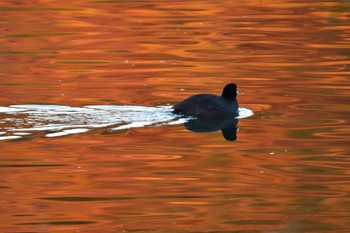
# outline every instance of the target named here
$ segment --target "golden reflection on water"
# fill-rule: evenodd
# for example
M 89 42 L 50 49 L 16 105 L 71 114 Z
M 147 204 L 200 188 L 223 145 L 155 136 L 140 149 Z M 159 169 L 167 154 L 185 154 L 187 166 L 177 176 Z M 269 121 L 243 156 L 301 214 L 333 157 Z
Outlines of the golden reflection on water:
M 0 106 L 37 103 L 76 106 L 103 104 L 122 104 L 148 106 L 173 104 L 194 93 L 220 93 L 225 83 L 234 82 L 238 84 L 240 106 L 253 109 L 254 117 L 240 120 L 236 142 L 224 141 L 220 132 L 204 133 L 189 132 L 181 125 L 142 128 L 113 132 L 100 131 L 57 138 L 43 138 L 40 134 L 23 141 L 0 141 L 1 193 L 0 210 L 2 222 L 0 229 L 4 232 L 283 232 L 346 232 L 349 228 L 349 106 L 348 102 L 350 66 L 349 53 L 350 44 L 349 5 L 348 1 L 320 1 L 306 2 L 284 1 L 277 3 L 270 1 L 217 2 L 207 1 L 201 2 L 105 1 L 57 2 L 43 1 L 4 1 L 0 9 L 2 17 L 0 24 Z

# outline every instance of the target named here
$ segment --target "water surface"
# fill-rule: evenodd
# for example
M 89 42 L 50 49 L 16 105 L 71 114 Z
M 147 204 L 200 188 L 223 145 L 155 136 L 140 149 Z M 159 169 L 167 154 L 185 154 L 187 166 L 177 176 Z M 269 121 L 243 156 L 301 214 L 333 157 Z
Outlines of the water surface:
M 349 151 L 350 1 L 339 0 L 319 1 L 176 1 L 28 1 L 2 1 L 0 8 L 0 105 L 4 108 L 1 114 L 1 137 L 19 137 L 0 141 L 0 198 L 0 232 L 211 232 L 274 232 L 346 232 L 350 229 L 349 220 L 350 166 Z M 253 111 L 254 115 L 234 122 L 227 128 L 239 130 L 226 141 L 221 130 L 210 131 L 203 128 L 190 131 L 182 124 L 167 124 L 178 120 L 168 109 L 158 106 L 171 106 L 192 94 L 203 93 L 219 94 L 225 84 L 236 82 L 241 94 L 238 98 L 241 107 Z M 141 108 L 130 116 L 127 111 L 119 116 L 120 106 L 136 106 Z M 161 115 L 146 113 L 155 110 Z M 127 126 L 119 131 L 111 129 Z

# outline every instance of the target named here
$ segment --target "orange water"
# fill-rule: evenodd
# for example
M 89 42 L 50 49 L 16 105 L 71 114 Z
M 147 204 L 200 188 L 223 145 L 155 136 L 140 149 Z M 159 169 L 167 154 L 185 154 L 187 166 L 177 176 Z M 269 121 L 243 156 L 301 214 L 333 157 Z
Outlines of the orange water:
M 155 106 L 173 104 L 194 93 L 220 93 L 225 83 L 236 82 L 241 93 L 239 100 L 240 106 L 252 109 L 255 113 L 252 117 L 239 120 L 237 138 L 234 142 L 224 140 L 220 132 L 204 133 L 190 132 L 181 125 L 144 127 L 120 131 L 97 130 L 92 132 L 48 139 L 39 133 L 24 140 L 0 140 L 0 232 L 245 232 L 348 232 L 350 228 L 350 171 L 349 143 L 350 9 L 349 1 L 252 1 L 114 1 L 110 0 L 78 1 L 31 0 L 25 1 L 4 0 L 0 6 L 0 107 L 15 104 L 61 104 L 71 106 L 98 105 L 122 105 Z

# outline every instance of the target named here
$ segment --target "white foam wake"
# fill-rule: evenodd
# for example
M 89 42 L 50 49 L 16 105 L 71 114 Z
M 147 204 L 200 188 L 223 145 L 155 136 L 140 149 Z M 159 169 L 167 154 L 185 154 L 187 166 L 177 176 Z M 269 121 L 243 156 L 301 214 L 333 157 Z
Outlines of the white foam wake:
M 82 107 L 75 107 L 59 105 L 12 105 L 7 107 L 0 107 L 0 140 L 6 140 L 17 139 L 30 136 L 37 132 L 41 132 L 46 137 L 57 137 L 72 134 L 84 133 L 97 128 L 106 128 L 112 131 L 149 126 L 173 125 L 185 123 L 189 118 L 181 118 L 172 112 L 171 106 L 148 107 L 143 106 L 111 105 L 90 105 Z M 250 117 L 253 113 L 250 109 L 240 108 L 238 118 Z

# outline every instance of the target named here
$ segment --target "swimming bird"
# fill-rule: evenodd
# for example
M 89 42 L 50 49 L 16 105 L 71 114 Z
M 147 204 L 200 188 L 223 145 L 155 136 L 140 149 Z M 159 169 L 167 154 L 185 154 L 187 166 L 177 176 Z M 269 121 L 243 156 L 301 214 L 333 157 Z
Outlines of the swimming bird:
M 239 105 L 236 98 L 237 94 L 237 87 L 235 83 L 230 83 L 225 86 L 222 92 L 221 96 L 210 94 L 199 94 L 191 96 L 179 103 L 173 106 L 173 113 L 180 114 L 188 116 L 193 116 L 204 119 L 222 119 L 235 116 L 237 113 Z

